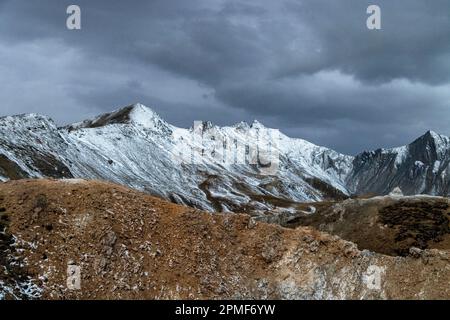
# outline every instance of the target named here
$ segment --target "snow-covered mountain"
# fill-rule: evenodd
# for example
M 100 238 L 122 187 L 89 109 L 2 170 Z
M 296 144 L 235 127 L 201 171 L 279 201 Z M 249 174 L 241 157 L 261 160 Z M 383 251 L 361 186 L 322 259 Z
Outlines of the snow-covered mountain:
M 198 123 L 190 129 L 178 128 L 167 123 L 149 108 L 136 104 L 96 118 L 58 129 L 51 119 L 35 114 L 5 117 L 0 119 L 0 179 L 4 180 L 25 177 L 71 177 L 108 180 L 151 193 L 176 202 L 216 211 L 255 210 L 268 210 L 280 205 L 288 206 L 291 202 L 316 200 L 345 196 L 347 192 L 344 182 L 351 168 L 352 158 L 299 139 L 292 139 L 255 121 L 251 126 L 243 122 L 229 127 L 217 127 L 208 122 Z M 270 152 L 269 158 L 265 160 L 260 157 L 266 151 Z
M 387 194 L 397 187 L 399 187 L 405 195 L 424 194 L 447 196 L 450 195 L 450 138 L 431 131 L 429 131 L 409 145 L 391 149 L 381 149 L 369 152 L 364 152 L 357 156 L 353 162 L 353 169 L 346 182 L 349 192 L 361 194 L 368 193 L 383 194 Z
M 166 122 L 150 109 L 140 104 L 135 104 L 107 114 L 59 129 L 49 117 L 34 114 L 0 117 L 0 180 L 40 177 L 101 179 L 129 186 L 176 202 L 212 211 L 264 211 L 290 207 L 296 202 L 312 201 L 341 198 L 354 194 L 372 192 L 386 194 L 399 185 L 405 193 L 425 193 L 445 195 L 449 192 L 448 168 L 450 156 L 450 146 L 448 138 L 429 133 L 408 146 L 390 150 L 380 150 L 351 157 L 303 140 L 290 138 L 276 130 L 268 128 L 256 121 L 250 125 L 244 122 L 228 127 L 218 127 L 209 122 L 197 122 L 192 128 L 186 129 L 176 127 Z

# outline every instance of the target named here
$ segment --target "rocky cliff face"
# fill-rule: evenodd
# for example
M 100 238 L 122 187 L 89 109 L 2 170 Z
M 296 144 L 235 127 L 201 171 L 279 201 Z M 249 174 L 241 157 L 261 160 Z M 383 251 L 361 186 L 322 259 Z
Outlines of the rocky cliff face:
M 353 162 L 353 169 L 347 179 L 347 185 L 350 192 L 358 194 L 370 193 L 381 194 L 388 194 L 398 186 L 405 195 L 424 194 L 446 196 L 450 194 L 450 139 L 446 137 L 430 131 L 413 142 L 409 145 L 392 149 L 381 149 L 370 152 L 365 152 L 357 156 Z
M 0 183 L 0 267 L 8 272 L 0 273 L 0 298 L 75 299 L 291 299 L 449 299 L 450 293 L 449 248 L 425 250 L 414 249 L 406 256 L 389 256 L 366 250 L 360 251 L 355 244 L 307 227 L 300 227 L 294 230 L 255 221 L 247 215 L 211 214 L 187 207 L 177 205 L 114 184 L 71 179 L 59 181 L 39 180 L 25 180 Z M 361 232 L 370 226 L 371 219 L 362 219 L 358 227 Z M 387 245 L 394 247 L 395 239 L 387 237 Z M 352 214 L 344 213 L 345 220 Z

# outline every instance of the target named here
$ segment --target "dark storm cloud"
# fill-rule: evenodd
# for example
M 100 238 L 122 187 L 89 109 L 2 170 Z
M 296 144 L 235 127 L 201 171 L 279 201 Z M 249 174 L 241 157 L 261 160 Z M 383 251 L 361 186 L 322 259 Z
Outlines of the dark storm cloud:
M 321 51 L 318 55 L 315 68 L 308 71 L 319 71 L 325 69 L 338 69 L 354 75 L 363 80 L 383 82 L 398 78 L 407 78 L 413 80 L 437 83 L 447 82 L 450 78 L 450 64 L 443 63 L 450 60 L 450 44 L 448 40 L 450 33 L 450 2 L 446 0 L 439 0 L 431 2 L 421 1 L 364 1 L 359 0 L 333 1 L 317 0 L 319 1 L 296 2 L 288 4 L 292 12 L 302 21 L 310 26 L 315 37 L 320 40 Z M 361 26 L 361 22 L 366 20 L 366 8 L 371 4 L 376 4 L 380 6 L 382 11 L 382 32 L 371 32 Z M 301 73 L 308 69 L 304 61 L 297 61 L 298 66 L 286 64 L 284 75 L 293 75 Z
M 139 101 L 152 107 L 168 120 L 183 126 L 190 126 L 193 120 L 211 119 L 220 124 L 256 118 L 291 135 L 300 137 L 350 153 L 381 146 L 393 146 L 406 143 L 426 130 L 433 129 L 444 134 L 449 134 L 448 120 L 450 112 L 450 0 L 370 1 L 366 0 L 248 1 L 184 1 L 153 0 L 149 1 L 76 1 L 44 0 L 38 1 L 0 0 L 0 79 L 1 113 L 34 112 L 49 114 L 61 122 L 73 121 L 131 103 Z M 80 5 L 82 12 L 82 31 L 68 31 L 65 27 L 66 7 L 74 3 Z M 382 10 L 382 31 L 369 31 L 366 27 L 366 9 L 369 4 L 378 4 Z

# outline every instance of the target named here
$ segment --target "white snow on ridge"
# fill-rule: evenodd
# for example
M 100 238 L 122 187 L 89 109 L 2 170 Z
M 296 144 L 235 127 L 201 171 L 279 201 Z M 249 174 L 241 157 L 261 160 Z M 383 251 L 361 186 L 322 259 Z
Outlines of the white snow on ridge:
M 29 176 L 38 177 L 44 176 L 33 163 L 35 155 L 45 157 L 49 154 L 69 169 L 74 178 L 101 179 L 125 185 L 176 201 L 215 211 L 214 198 L 228 198 L 226 207 L 238 207 L 252 203 L 259 206 L 269 204 L 256 201 L 251 196 L 264 197 L 276 196 L 297 201 L 312 201 L 324 199 L 323 191 L 314 188 L 308 181 L 313 178 L 346 193 L 344 178 L 351 169 L 352 158 L 302 140 L 289 138 L 275 129 L 268 128 L 256 121 L 250 125 L 242 122 L 233 126 L 219 127 L 207 122 L 198 124 L 190 129 L 178 128 L 167 123 L 151 110 L 140 103 L 66 127 L 58 129 L 51 119 L 37 115 L 26 115 L 0 118 L 0 141 L 4 138 L 5 144 L 0 146 L 0 152 L 26 172 Z M 274 175 L 264 175 L 256 163 L 277 164 Z M 204 188 L 215 191 L 208 194 Z M 32 154 L 26 150 L 34 149 Z M 260 155 L 268 155 L 267 159 Z
M 44 177 L 36 163 L 36 157 L 44 162 L 44 166 L 54 166 L 50 159 L 68 168 L 73 178 L 107 180 L 166 198 L 179 203 L 195 206 L 207 210 L 218 210 L 217 202 L 228 210 L 239 210 L 245 206 L 270 208 L 271 204 L 265 199 L 278 198 L 293 201 L 318 201 L 327 197 L 327 192 L 339 192 L 349 195 L 347 179 L 352 172 L 354 157 L 342 154 L 327 148 L 318 146 L 304 140 L 291 138 L 256 121 L 250 125 L 244 122 L 224 127 L 216 126 L 209 122 L 200 122 L 188 129 L 175 127 L 166 122 L 152 110 L 140 104 L 136 104 L 63 128 L 58 128 L 49 118 L 37 115 L 25 115 L 0 118 L 0 153 L 16 164 L 30 177 Z M 395 154 L 395 164 L 398 168 L 409 156 L 409 150 L 407 146 L 381 151 Z M 449 141 L 444 138 L 439 138 L 443 144 Z

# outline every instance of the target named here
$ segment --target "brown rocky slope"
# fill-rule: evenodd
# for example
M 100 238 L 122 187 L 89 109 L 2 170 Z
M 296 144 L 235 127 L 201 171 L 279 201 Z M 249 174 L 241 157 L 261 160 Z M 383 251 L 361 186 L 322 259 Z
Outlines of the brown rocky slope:
M 339 202 L 325 202 L 309 204 L 314 206 L 315 210 L 314 214 L 300 214 L 296 217 L 287 221 L 281 221 L 280 224 L 288 227 L 309 226 L 321 231 L 336 235 L 344 239 L 355 243 L 359 248 L 394 256 L 400 255 L 404 256 L 409 255 L 413 248 L 424 249 L 435 249 L 450 250 L 450 198 L 419 195 L 414 196 L 390 196 L 374 197 L 366 199 L 349 199 Z
M 4 271 L 0 276 L 0 298 L 17 298 L 68 299 L 222 299 L 227 298 L 274 299 L 429 299 L 450 298 L 450 256 L 447 250 L 414 250 L 410 256 L 389 256 L 358 249 L 354 244 L 308 227 L 289 229 L 275 225 L 255 222 L 248 215 L 230 214 L 211 214 L 169 203 L 136 191 L 108 183 L 79 180 L 23 180 L 0 183 L 1 248 L 0 259 Z M 73 270 L 80 270 L 80 289 L 73 280 Z

